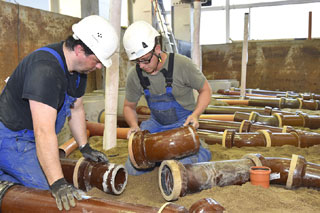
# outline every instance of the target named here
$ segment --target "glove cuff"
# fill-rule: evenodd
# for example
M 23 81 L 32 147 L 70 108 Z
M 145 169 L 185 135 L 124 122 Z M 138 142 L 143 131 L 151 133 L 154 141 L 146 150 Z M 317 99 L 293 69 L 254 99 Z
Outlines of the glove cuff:
M 92 149 L 89 144 L 90 143 L 86 143 L 85 146 L 84 146 L 80 148 L 80 151 L 83 155 L 83 153 L 87 153 L 92 150 Z
M 61 185 L 68 184 L 66 180 L 64 179 L 66 178 L 61 178 L 57 180 L 51 185 L 48 187 L 52 190 L 54 190 L 60 187 Z

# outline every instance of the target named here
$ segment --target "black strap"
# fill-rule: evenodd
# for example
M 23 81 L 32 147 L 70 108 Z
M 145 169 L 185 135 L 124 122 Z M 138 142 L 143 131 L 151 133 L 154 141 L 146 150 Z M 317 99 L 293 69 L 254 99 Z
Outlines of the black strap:
M 142 70 L 139 65 L 140 64 L 136 64 L 136 71 L 138 75 L 140 82 L 140 83 L 144 90 L 149 88 L 147 87 L 150 86 L 150 82 L 148 78 L 149 77 L 144 77 L 142 74 Z
M 174 60 L 174 55 L 175 54 L 171 53 L 169 55 L 169 59 L 168 72 L 166 69 L 162 69 L 160 72 L 164 75 L 166 83 L 166 87 L 172 87 L 173 77 L 172 78 L 173 74 Z M 150 86 L 150 82 L 148 78 L 149 77 L 144 77 L 142 74 L 142 70 L 138 64 L 136 64 L 136 71 L 140 81 L 140 83 L 144 90 L 149 88 L 147 87 Z
M 172 78 L 173 74 L 174 60 L 174 55 L 175 54 L 171 53 L 169 55 L 169 61 L 168 70 L 164 69 L 161 70 L 161 71 L 164 76 L 166 80 L 166 85 L 167 83 L 166 87 L 172 87 L 173 77 Z

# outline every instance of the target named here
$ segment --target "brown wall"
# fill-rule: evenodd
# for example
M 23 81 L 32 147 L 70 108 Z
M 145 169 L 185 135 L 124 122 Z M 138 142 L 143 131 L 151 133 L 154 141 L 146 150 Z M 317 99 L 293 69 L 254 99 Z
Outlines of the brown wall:
M 312 40 L 285 40 L 263 41 L 249 41 L 249 57 L 247 69 L 247 88 L 256 88 L 274 90 L 320 93 L 320 39 L 314 39 Z M 72 24 L 78 21 L 78 18 L 63 15 L 17 5 L 0 1 L 0 92 L 5 85 L 4 81 L 13 71 L 21 59 L 29 53 L 38 48 L 44 45 L 64 40 L 67 36 L 71 34 L 71 28 Z M 232 44 L 212 45 L 206 45 L 202 46 L 203 72 L 209 80 L 224 79 L 236 79 L 240 81 L 242 48 L 242 43 L 230 43 Z M 120 78 L 119 87 L 124 87 L 129 67 L 135 64 L 129 62 L 122 45 L 122 37 L 121 35 L 120 46 Z M 89 74 L 87 92 L 102 88 L 102 83 L 98 81 L 103 76 L 100 71 Z M 120 33 L 123 35 L 125 29 L 123 28 Z
M 250 41 L 248 47 L 247 84 L 247 88 L 256 88 L 273 90 L 320 93 L 320 39 L 314 39 L 312 40 L 284 40 L 262 41 Z M 223 79 L 236 79 L 240 81 L 241 77 L 242 43 L 230 43 L 232 44 L 212 45 L 202 46 L 203 56 L 203 72 L 207 78 L 212 80 Z

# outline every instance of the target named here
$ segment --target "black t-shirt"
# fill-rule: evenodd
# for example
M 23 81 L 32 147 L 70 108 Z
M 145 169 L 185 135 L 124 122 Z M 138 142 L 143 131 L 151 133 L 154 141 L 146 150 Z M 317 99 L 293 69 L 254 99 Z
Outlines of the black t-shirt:
M 63 105 L 66 91 L 69 96 L 77 98 L 83 96 L 85 92 L 87 75 L 75 72 L 71 73 L 67 69 L 62 47 L 63 46 L 63 42 L 55 44 L 49 45 L 47 47 L 54 49 L 61 57 L 64 63 L 66 74 L 64 72 L 55 56 L 46 51 L 36 51 L 31 53 L 21 61 L 11 76 L 0 96 L 0 120 L 8 128 L 15 131 L 26 129 L 33 130 L 32 118 L 28 99 L 37 101 L 48 105 L 58 110 L 59 111 Z M 78 74 L 80 77 L 80 81 L 77 88 L 77 84 Z

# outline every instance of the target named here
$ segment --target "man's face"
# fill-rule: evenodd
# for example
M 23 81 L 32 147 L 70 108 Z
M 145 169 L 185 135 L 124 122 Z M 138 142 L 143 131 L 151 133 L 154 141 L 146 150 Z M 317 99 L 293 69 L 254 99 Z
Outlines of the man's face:
M 145 72 L 150 73 L 152 73 L 156 68 L 157 64 L 156 62 L 158 61 L 154 60 L 155 53 L 154 55 L 154 50 L 152 50 L 152 51 L 141 57 L 135 61 L 138 65 L 139 63 L 140 68 L 144 70 Z
M 87 55 L 85 53 L 83 49 L 79 52 L 79 55 L 78 59 L 77 67 L 76 71 L 82 74 L 89 74 L 89 73 L 94 71 L 97 69 L 102 69 L 103 66 L 99 59 L 93 54 Z

